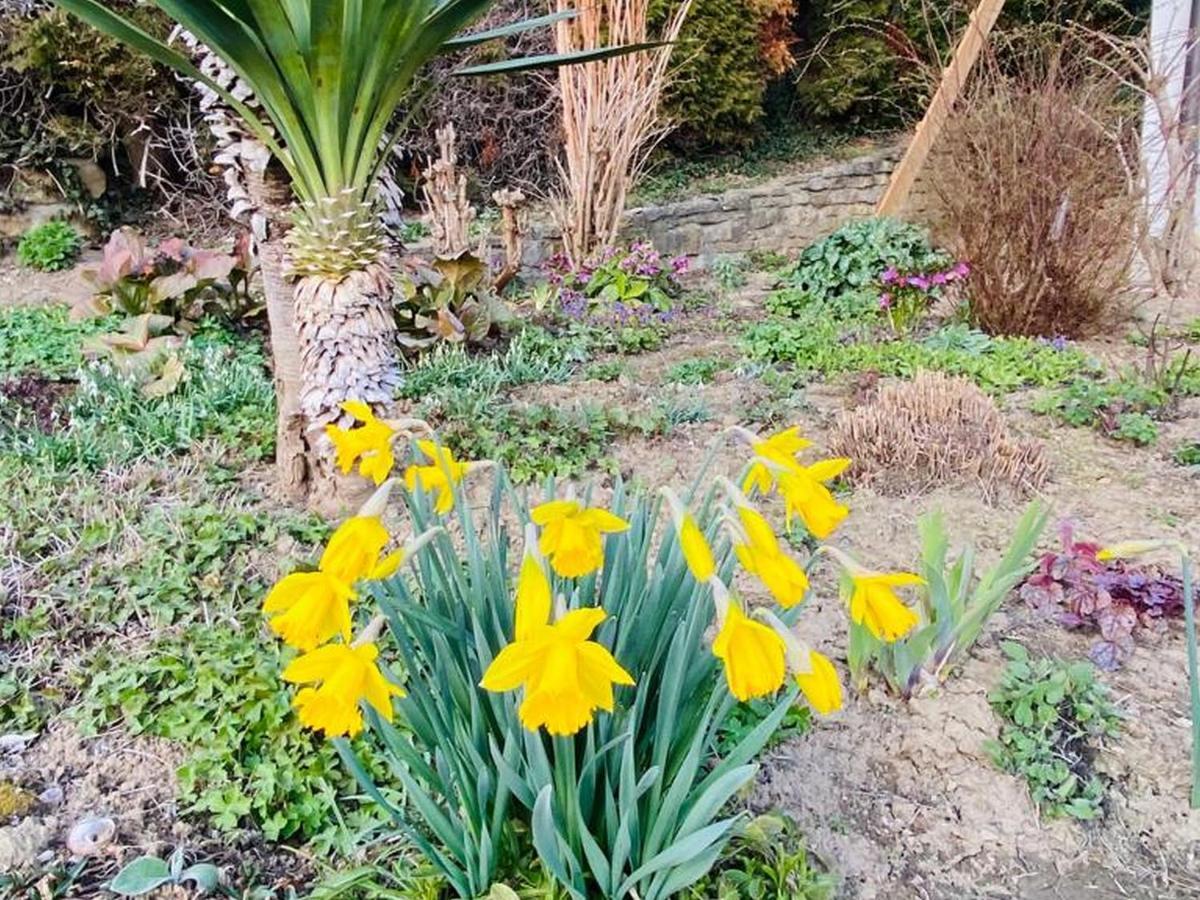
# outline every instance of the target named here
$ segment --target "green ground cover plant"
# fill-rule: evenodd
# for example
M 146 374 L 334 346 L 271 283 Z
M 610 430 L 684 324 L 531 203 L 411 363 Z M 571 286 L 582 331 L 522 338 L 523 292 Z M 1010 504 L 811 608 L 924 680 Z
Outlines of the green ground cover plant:
M 0 311 L 0 380 L 31 371 L 41 378 L 55 380 L 73 376 L 83 364 L 82 344 L 84 339 L 112 327 L 112 322 L 101 319 L 82 321 L 71 321 L 67 306 L 54 305 L 34 307 L 16 307 Z
M 1181 398 L 1200 395 L 1200 364 L 1186 355 L 1172 363 L 1159 379 L 1149 379 L 1137 371 L 1127 370 L 1105 379 L 1077 378 L 1059 390 L 1040 399 L 1035 405 L 1035 411 L 1052 416 L 1060 422 L 1075 427 L 1094 429 L 1106 437 L 1143 446 L 1154 444 L 1159 436 L 1159 423 L 1174 415 Z
M 672 366 L 664 376 L 664 380 L 670 384 L 699 386 L 710 383 L 718 373 L 727 367 L 728 363 L 724 360 L 709 358 L 693 358 L 678 363 Z
M 18 258 L 23 265 L 42 271 L 49 272 L 59 271 L 70 267 L 78 257 L 82 243 L 80 235 L 69 223 L 59 220 L 53 220 L 28 230 L 19 241 L 17 249 Z
M 1093 366 L 1087 356 L 1075 348 L 1023 338 L 991 337 L 955 324 L 921 338 L 886 336 L 860 324 L 843 324 L 810 312 L 797 319 L 774 318 L 748 327 L 743 341 L 750 360 L 793 365 L 798 372 L 824 377 L 869 370 L 883 375 L 909 377 L 921 370 L 934 370 L 969 378 L 990 394 L 1004 394 L 1026 387 L 1047 387 L 1059 385 Z
M 731 842 L 725 853 L 705 879 L 684 894 L 687 900 L 825 900 L 835 895 L 837 879 L 813 864 L 796 825 L 781 814 L 764 814 L 750 821 Z
M 1100 818 L 1104 813 L 1105 783 L 1093 765 L 1105 739 L 1118 736 L 1122 720 L 1106 688 L 1097 679 L 1094 665 L 1085 661 L 1069 662 L 1052 658 L 1031 658 L 1026 648 L 1014 642 L 1004 642 L 1003 649 L 1009 660 L 1001 681 L 989 699 L 1002 723 L 998 740 L 989 743 L 987 749 L 998 766 L 1027 780 L 1033 800 L 1049 817 L 1066 816 L 1085 821 Z
M 1175 451 L 1172 458 L 1177 465 L 1188 467 L 1196 467 L 1200 466 L 1200 441 L 1189 441 L 1179 446 Z

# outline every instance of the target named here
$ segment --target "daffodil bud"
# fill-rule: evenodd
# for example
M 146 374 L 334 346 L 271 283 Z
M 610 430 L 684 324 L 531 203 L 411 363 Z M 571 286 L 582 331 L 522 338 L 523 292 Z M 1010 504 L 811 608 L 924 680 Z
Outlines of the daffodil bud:
M 380 518 L 386 510 L 391 491 L 395 483 L 395 479 L 388 479 L 382 483 L 360 509 L 358 513 L 359 517 L 367 517 Z

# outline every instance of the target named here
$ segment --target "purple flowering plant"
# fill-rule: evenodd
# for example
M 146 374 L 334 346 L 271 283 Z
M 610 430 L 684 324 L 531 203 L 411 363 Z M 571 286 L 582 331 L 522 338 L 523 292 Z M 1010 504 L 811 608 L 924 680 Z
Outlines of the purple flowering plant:
M 878 279 L 880 311 L 887 317 L 894 333 L 899 334 L 908 333 L 920 322 L 936 300 L 946 293 L 961 289 L 970 275 L 971 268 L 968 262 L 960 261 L 947 268 L 929 271 L 903 271 L 891 265 L 881 273 Z
M 617 350 L 649 350 L 660 342 L 665 328 L 676 317 L 675 302 L 681 291 L 680 278 L 688 269 L 687 257 L 664 258 L 649 241 L 636 241 L 625 247 L 607 247 L 594 259 L 580 266 L 572 266 L 563 254 L 554 255 L 544 266 L 548 281 L 558 290 L 558 310 L 569 321 L 582 327 L 602 328 L 612 335 Z

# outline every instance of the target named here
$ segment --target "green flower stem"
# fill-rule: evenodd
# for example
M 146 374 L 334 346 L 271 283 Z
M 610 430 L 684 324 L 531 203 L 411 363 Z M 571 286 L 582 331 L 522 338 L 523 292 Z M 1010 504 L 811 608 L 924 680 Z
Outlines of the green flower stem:
M 1192 809 L 1200 809 L 1200 670 L 1198 659 L 1194 588 L 1190 558 L 1186 554 L 1182 558 L 1182 565 L 1190 692 L 1192 735 L 1192 768 L 1191 805 Z

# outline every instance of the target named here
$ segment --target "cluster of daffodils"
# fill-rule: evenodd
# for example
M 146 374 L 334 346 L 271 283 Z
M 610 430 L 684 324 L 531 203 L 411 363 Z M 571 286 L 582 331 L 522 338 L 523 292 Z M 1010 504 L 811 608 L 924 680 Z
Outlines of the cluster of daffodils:
M 750 497 L 780 497 L 789 526 L 797 519 L 818 542 L 827 539 L 849 514 L 826 484 L 847 469 L 849 459 L 828 459 L 806 466 L 798 458 L 809 445 L 793 427 L 767 439 L 742 431 L 754 451 L 742 485 L 719 478 L 720 525 L 742 570 L 761 584 L 775 605 L 750 609 L 720 577 L 713 548 L 693 515 L 672 492 L 664 490 L 684 560 L 694 580 L 708 589 L 717 622 L 710 649 L 721 664 L 730 693 L 741 702 L 777 693 L 791 676 L 817 713 L 828 714 L 842 707 L 842 688 L 831 660 L 810 648 L 784 619 L 804 600 L 810 588 L 807 570 L 786 548 Z M 400 436 L 414 437 L 415 422 L 379 420 L 365 404 L 348 403 L 342 408 L 356 420 L 355 428 L 328 427 L 342 471 L 354 468 L 381 487 L 360 513 L 343 524 L 332 537 L 315 571 L 289 574 L 270 591 L 263 605 L 273 631 L 302 654 L 284 669 L 284 679 L 303 686 L 294 699 L 301 721 L 329 736 L 354 735 L 363 729 L 362 702 L 391 722 L 393 698 L 404 693 L 379 670 L 375 640 L 384 622 L 378 616 L 354 638 L 351 611 L 361 582 L 392 576 L 439 528 L 411 539 L 399 551 L 386 552 L 391 539 L 381 519 L 396 462 L 395 443 Z M 511 640 L 488 664 L 479 685 L 489 692 L 522 691 L 518 717 L 528 730 L 571 736 L 587 726 L 599 711 L 612 712 L 617 688 L 634 686 L 635 679 L 593 634 L 608 616 L 600 606 L 567 609 L 568 583 L 604 570 L 606 536 L 625 532 L 631 524 L 613 513 L 569 498 L 548 500 L 530 511 L 522 560 L 516 579 Z M 824 552 L 841 564 L 843 593 L 852 621 L 879 641 L 890 642 L 907 635 L 918 618 L 896 595 L 896 588 L 921 583 L 915 574 L 869 572 L 837 549 L 821 544 L 808 563 Z M 422 459 L 404 470 L 406 487 L 428 493 L 439 516 L 453 509 L 456 486 L 481 463 L 461 462 L 432 438 L 415 442 Z
M 365 403 L 347 402 L 343 408 L 359 425 L 349 429 L 329 425 L 327 432 L 335 448 L 338 466 L 347 474 L 357 463 L 360 473 L 381 487 L 356 515 L 340 525 L 329 540 L 315 571 L 298 571 L 283 577 L 268 593 L 262 605 L 272 631 L 301 654 L 282 671 L 284 680 L 302 686 L 293 701 L 303 724 L 330 737 L 358 734 L 363 728 L 361 702 L 365 701 L 387 720 L 392 721 L 392 698 L 404 693 L 379 670 L 376 639 L 383 623 L 376 617 L 357 637 L 353 636 L 352 611 L 361 583 L 390 577 L 436 533 L 435 529 L 411 539 L 400 548 L 387 553 L 392 539 L 382 521 L 391 485 L 388 479 L 396 463 L 393 445 L 399 438 L 411 436 L 414 422 L 378 420 Z M 435 508 L 443 513 L 453 507 L 454 487 L 471 467 L 454 459 L 452 452 L 431 440 L 418 440 L 417 447 L 428 463 L 410 465 L 403 476 L 410 489 L 419 486 L 435 498 Z

